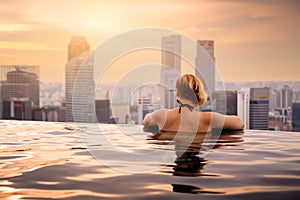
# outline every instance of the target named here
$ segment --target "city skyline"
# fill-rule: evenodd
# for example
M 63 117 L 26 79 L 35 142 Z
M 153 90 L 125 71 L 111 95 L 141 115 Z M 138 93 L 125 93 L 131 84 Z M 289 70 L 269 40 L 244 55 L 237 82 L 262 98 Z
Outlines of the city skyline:
M 298 81 L 300 71 L 298 53 L 300 49 L 299 28 L 300 21 L 298 11 L 300 5 L 298 1 L 293 0 L 283 1 L 224 1 L 214 0 L 210 1 L 204 0 L 197 1 L 191 0 L 187 2 L 177 1 L 129 1 L 90 1 L 88 5 L 82 1 L 61 1 L 57 2 L 49 1 L 5 1 L 0 3 L 1 16 L 0 25 L 0 53 L 2 64 L 13 64 L 36 65 L 40 66 L 40 80 L 46 82 L 54 81 L 64 82 L 64 67 L 67 56 L 66 45 L 72 36 L 79 35 L 86 37 L 92 49 L 113 36 L 134 29 L 146 27 L 157 27 L 175 30 L 195 40 L 215 40 L 215 50 L 216 64 L 223 81 Z

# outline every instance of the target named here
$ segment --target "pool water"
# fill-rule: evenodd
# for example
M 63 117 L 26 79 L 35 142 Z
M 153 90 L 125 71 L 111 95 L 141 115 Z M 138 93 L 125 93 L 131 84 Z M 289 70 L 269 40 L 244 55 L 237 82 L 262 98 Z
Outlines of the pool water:
M 300 161 L 299 154 L 300 132 L 247 131 L 224 132 L 220 135 L 212 133 L 200 133 L 196 135 L 169 133 L 148 133 L 141 131 L 127 133 L 124 128 L 116 125 L 99 124 L 97 129 L 90 129 L 88 125 L 80 124 L 45 122 L 17 121 L 8 121 L 2 120 L 0 124 L 0 198 L 7 199 L 148 199 L 298 199 L 300 195 Z

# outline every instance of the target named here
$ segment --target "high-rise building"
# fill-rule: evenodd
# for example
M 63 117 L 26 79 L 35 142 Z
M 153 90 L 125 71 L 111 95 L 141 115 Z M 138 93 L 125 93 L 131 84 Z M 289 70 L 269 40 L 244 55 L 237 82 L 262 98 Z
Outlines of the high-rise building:
M 233 115 L 237 115 L 237 92 L 235 91 L 215 91 L 212 95 L 213 100 L 215 100 L 216 104 L 215 111 L 220 113 L 222 114 Z
M 87 122 L 94 122 L 96 117 L 94 116 L 95 110 L 94 90 L 93 63 L 93 59 L 92 55 L 89 55 L 90 49 L 85 37 L 72 37 L 70 42 L 68 46 L 68 62 L 66 65 L 66 98 L 65 107 L 66 105 L 65 115 L 66 121 Z
M 298 131 L 299 133 L 300 129 L 300 104 L 298 101 L 297 103 L 293 103 L 292 106 L 292 125 L 293 131 Z
M 68 46 L 68 61 L 70 61 L 74 58 L 79 56 L 84 52 L 89 52 L 90 50 L 90 48 L 88 43 L 85 37 L 77 36 L 73 36 Z
M 269 98 L 270 88 L 243 88 L 237 92 L 237 114 L 244 123 L 245 127 L 245 129 L 264 130 L 268 130 L 269 128 Z
M 249 127 L 250 129 L 261 130 L 268 130 L 269 107 L 269 88 L 251 88 L 250 91 L 250 114 Z
M 292 106 L 292 103 L 293 93 L 292 89 L 288 88 L 290 87 L 286 85 L 281 89 L 281 107 L 283 108 L 287 108 Z
M 110 121 L 110 100 L 108 99 L 102 99 L 100 100 L 95 100 L 95 107 L 97 119 L 99 123 L 109 123 Z
M 3 101 L 13 98 L 17 100 L 20 99 L 24 100 L 25 99 L 32 102 L 32 106 L 39 107 L 39 66 L 15 65 L 1 65 L 0 68 L 0 107 L 0 119 L 3 115 Z
M 149 107 L 151 104 L 152 103 L 150 98 L 148 98 L 142 97 L 144 98 L 139 98 L 138 101 L 138 120 L 137 124 L 142 124 L 142 122 L 145 116 L 150 112 Z
M 212 40 L 198 40 L 197 43 L 197 52 L 195 64 L 196 68 L 195 70 L 195 74 L 202 82 L 206 91 L 210 94 L 214 92 L 215 90 L 215 66 L 211 63 L 215 63 L 214 48 L 214 41 Z M 208 53 L 209 57 L 207 55 Z
M 280 101 L 281 103 L 281 91 L 277 89 L 271 89 L 270 92 L 270 99 L 269 97 L 270 109 L 276 110 L 274 109 L 278 108 L 281 108 Z
M 237 114 L 242 121 L 244 122 L 244 129 L 248 130 L 249 128 L 249 121 L 250 115 L 249 117 L 250 111 L 250 105 L 249 107 L 250 101 L 250 88 L 242 88 L 242 89 L 237 91 Z
M 168 108 L 173 108 L 177 105 L 176 100 L 176 98 L 172 98 L 172 96 L 176 97 L 175 96 L 176 81 L 177 79 L 181 74 L 181 36 L 179 35 L 170 35 L 172 36 L 163 37 L 162 40 L 162 59 L 161 78 L 161 83 L 165 88 L 165 92 L 162 94 L 161 99 L 161 103 L 163 107 Z M 169 95 L 171 94 L 169 93 L 174 93 L 174 95 Z

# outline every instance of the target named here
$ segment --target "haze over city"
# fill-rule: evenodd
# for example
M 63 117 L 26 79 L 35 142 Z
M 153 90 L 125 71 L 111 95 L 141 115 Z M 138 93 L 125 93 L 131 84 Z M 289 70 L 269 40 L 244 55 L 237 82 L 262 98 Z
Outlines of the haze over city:
M 79 35 L 86 37 L 92 49 L 96 48 L 101 43 L 115 35 L 138 28 L 149 27 L 154 27 L 170 29 L 190 37 L 195 40 L 206 39 L 215 40 L 215 48 L 216 64 L 224 81 L 287 81 L 299 80 L 300 68 L 300 60 L 298 55 L 300 51 L 300 18 L 298 13 L 300 6 L 299 1 L 295 0 L 280 1 L 276 0 L 267 0 L 255 1 L 251 0 L 237 1 L 228 0 L 222 1 L 216 0 L 160 1 L 156 0 L 134 1 L 123 1 L 119 0 L 107 1 L 96 0 L 87 2 L 78 0 L 72 1 L 53 1 L 47 0 L 37 1 L 29 0 L 25 1 L 18 0 L 0 1 L 0 50 L 1 64 L 17 64 L 36 65 L 40 66 L 40 80 L 44 82 L 65 82 L 65 66 L 67 62 L 67 46 L 72 36 Z
M 300 129 L 300 0 L 69 0 L 0 0 L 0 199 L 182 199 L 299 199 Z

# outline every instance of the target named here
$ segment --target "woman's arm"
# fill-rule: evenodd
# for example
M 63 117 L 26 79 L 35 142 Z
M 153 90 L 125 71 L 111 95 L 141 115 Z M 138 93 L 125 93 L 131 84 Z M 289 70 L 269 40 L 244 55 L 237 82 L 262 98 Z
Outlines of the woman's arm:
M 244 124 L 240 119 L 238 116 L 231 115 L 227 115 L 226 117 L 225 115 L 225 120 L 223 128 L 226 129 L 236 130 L 240 130 L 244 128 Z
M 217 113 L 211 113 L 211 122 L 212 128 L 220 128 L 234 130 L 240 130 L 244 128 L 244 124 L 240 119 L 238 116 L 230 115 L 224 115 Z

